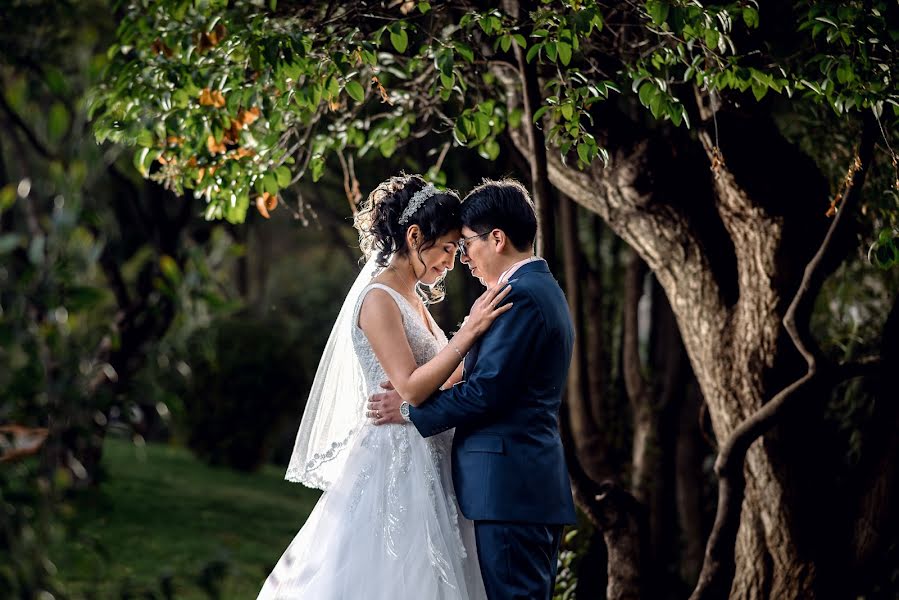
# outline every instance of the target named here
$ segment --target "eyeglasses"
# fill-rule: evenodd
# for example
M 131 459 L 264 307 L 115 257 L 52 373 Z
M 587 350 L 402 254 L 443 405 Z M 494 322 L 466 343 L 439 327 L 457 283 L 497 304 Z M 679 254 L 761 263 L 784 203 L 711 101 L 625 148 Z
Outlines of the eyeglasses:
M 489 231 L 481 234 L 478 234 L 461 239 L 457 242 L 457 246 L 462 256 L 466 257 L 468 256 L 467 249 L 467 242 L 474 239 L 483 237 L 489 234 Z

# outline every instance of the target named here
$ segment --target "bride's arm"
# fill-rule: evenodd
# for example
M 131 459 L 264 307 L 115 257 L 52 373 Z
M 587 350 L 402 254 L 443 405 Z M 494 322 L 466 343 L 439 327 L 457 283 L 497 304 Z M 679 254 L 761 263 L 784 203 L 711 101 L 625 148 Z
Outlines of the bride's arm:
M 477 338 L 485 332 L 496 318 L 511 308 L 511 303 L 496 307 L 511 290 L 508 286 L 501 289 L 497 287 L 487 290 L 475 303 L 467 320 L 448 344 L 433 359 L 418 367 L 404 330 L 400 309 L 386 291 L 374 289 L 366 296 L 360 309 L 359 326 L 365 334 L 376 356 L 394 388 L 404 400 L 417 407 L 452 376 Z
M 463 380 L 463 365 L 460 361 L 460 363 L 453 373 L 451 374 L 449 378 L 441 387 L 441 389 L 447 389 L 460 382 Z
M 359 316 L 359 326 L 365 334 L 377 358 L 395 389 L 404 400 L 416 407 L 452 376 L 477 337 L 473 328 L 462 328 L 444 348 L 432 359 L 419 367 L 416 363 L 404 329 L 400 309 L 389 295 L 382 290 L 372 290 L 363 301 Z

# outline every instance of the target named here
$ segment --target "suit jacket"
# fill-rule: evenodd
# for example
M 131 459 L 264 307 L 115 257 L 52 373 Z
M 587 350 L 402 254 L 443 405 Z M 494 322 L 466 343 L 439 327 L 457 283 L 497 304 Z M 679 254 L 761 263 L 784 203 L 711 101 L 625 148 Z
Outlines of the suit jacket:
M 574 332 L 565 296 L 543 260 L 521 266 L 510 282 L 513 288 L 505 300 L 514 306 L 498 318 L 471 349 L 464 361 L 465 380 L 449 389 L 435 393 L 422 406 L 409 408 L 411 420 L 422 435 L 427 437 L 456 427 L 452 456 L 455 490 L 462 513 L 468 519 L 556 524 L 575 523 L 575 513 L 563 450 L 559 434 L 558 415 L 572 353 Z

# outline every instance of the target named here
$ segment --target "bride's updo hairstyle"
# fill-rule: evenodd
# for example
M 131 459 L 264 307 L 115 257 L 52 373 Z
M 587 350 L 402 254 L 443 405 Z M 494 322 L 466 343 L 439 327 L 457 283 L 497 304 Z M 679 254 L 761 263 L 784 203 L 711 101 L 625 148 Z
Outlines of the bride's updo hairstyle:
M 359 232 L 361 248 L 367 259 L 374 252 L 378 252 L 377 263 L 383 267 L 387 266 L 390 256 L 394 254 L 406 255 L 410 250 L 406 242 L 406 233 L 411 225 L 419 225 L 423 239 L 417 250 L 418 254 L 434 245 L 439 237 L 454 229 L 461 229 L 460 207 L 461 201 L 456 193 L 450 190 L 440 191 L 427 197 L 417 210 L 413 211 L 404 223 L 400 225 L 400 219 L 413 196 L 429 184 L 420 176 L 402 174 L 388 179 L 376 187 L 362 204 L 353 223 Z
M 407 255 L 410 251 L 406 241 L 406 233 L 411 225 L 418 225 L 423 238 L 417 249 L 419 260 L 423 251 L 434 246 L 438 238 L 455 229 L 460 229 L 462 224 L 460 216 L 461 201 L 458 195 L 450 190 L 439 191 L 429 196 L 400 223 L 401 217 L 415 194 L 429 185 L 421 176 L 400 174 L 389 178 L 377 186 L 362 204 L 354 219 L 354 225 L 359 233 L 360 246 L 366 259 L 376 252 L 376 261 L 379 266 L 386 267 L 392 254 Z M 435 285 L 427 299 L 428 303 L 438 301 L 439 286 Z

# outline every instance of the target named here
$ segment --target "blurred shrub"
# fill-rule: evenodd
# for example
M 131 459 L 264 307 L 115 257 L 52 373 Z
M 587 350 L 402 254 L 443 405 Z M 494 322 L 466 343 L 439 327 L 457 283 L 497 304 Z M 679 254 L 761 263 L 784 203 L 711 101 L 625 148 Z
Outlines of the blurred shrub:
M 60 506 L 56 488 L 65 485 L 66 472 L 60 472 L 60 481 L 52 482 L 39 473 L 35 459 L 31 458 L 24 461 L 0 465 L 0 598 L 63 598 L 61 585 L 56 576 L 56 567 L 50 560 L 47 549 L 52 539 L 57 538 L 61 534 L 56 518 Z
M 188 445 L 197 456 L 210 464 L 227 466 L 244 471 L 254 471 L 266 461 L 281 429 L 302 411 L 307 385 L 299 349 L 303 342 L 293 337 L 290 326 L 281 319 L 256 317 L 250 314 L 239 313 L 215 320 L 208 328 L 199 330 L 186 342 L 192 372 L 187 379 L 183 397 L 185 424 L 188 430 Z

